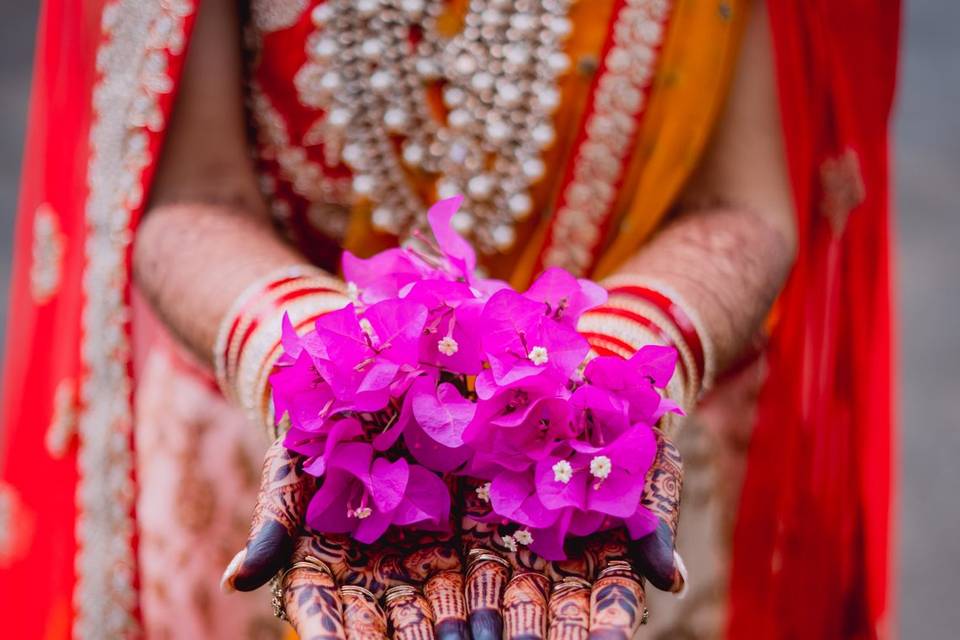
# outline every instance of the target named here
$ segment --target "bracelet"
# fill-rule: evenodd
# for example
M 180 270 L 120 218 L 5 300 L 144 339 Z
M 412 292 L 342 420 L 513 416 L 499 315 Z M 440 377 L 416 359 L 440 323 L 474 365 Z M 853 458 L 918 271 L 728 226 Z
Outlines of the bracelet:
M 217 381 L 225 396 L 241 407 L 253 421 L 265 425 L 270 433 L 276 436 L 269 391 L 269 377 L 282 352 L 281 337 L 282 318 L 287 315 L 297 333 L 309 330 L 320 315 L 344 307 L 349 301 L 343 291 L 343 284 L 322 270 L 308 265 L 296 265 L 275 271 L 251 284 L 236 300 L 220 325 L 213 355 Z

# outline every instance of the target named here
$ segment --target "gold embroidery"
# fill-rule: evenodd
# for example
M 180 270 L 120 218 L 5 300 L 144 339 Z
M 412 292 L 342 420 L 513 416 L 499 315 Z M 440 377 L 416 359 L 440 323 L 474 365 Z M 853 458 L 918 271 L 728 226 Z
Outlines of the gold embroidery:
M 58 384 L 54 396 L 52 417 L 45 435 L 45 447 L 52 458 L 62 458 L 66 452 L 76 433 L 77 419 L 76 392 L 75 381 L 71 379 L 65 379 Z
M 250 5 L 252 23 L 262 33 L 268 33 L 282 30 L 293 26 L 301 16 L 308 0 L 254 0 Z
M 858 155 L 852 148 L 846 148 L 841 154 L 823 161 L 820 168 L 820 176 L 822 192 L 821 212 L 828 220 L 836 236 L 841 236 L 851 212 L 864 201 L 866 194 Z
M 57 292 L 61 282 L 64 247 L 64 237 L 60 227 L 58 215 L 48 203 L 43 203 L 36 210 L 33 223 L 32 260 L 30 275 L 31 294 L 36 304 L 43 304 L 52 298 Z
M 80 387 L 81 411 L 78 422 L 77 544 L 74 636 L 85 640 L 138 637 L 142 632 L 135 614 L 137 604 L 134 548 L 132 423 L 130 363 L 131 347 L 128 332 L 130 312 L 125 292 L 130 284 L 126 258 L 132 238 L 130 216 L 143 202 L 143 171 L 152 162 L 149 132 L 161 131 L 166 122 L 158 99 L 174 87 L 169 72 L 169 55 L 181 55 L 185 44 L 184 23 L 195 8 L 189 0 L 111 0 L 104 8 L 101 20 L 103 36 L 96 58 L 98 77 L 92 96 L 94 116 L 89 141 L 86 260 L 83 276 L 85 297 L 82 321 L 82 358 L 87 374 Z
M 603 70 L 595 91 L 593 110 L 585 126 L 586 136 L 573 162 L 573 178 L 563 191 L 561 208 L 556 213 L 553 230 L 543 254 L 545 266 L 561 266 L 576 274 L 584 274 L 593 262 L 595 250 L 601 240 L 600 226 L 614 204 L 618 186 L 637 132 L 639 116 L 646 104 L 645 91 L 653 76 L 664 28 L 671 6 L 669 0 L 627 0 L 626 4 L 618 13 L 613 27 L 614 43 L 605 57 Z

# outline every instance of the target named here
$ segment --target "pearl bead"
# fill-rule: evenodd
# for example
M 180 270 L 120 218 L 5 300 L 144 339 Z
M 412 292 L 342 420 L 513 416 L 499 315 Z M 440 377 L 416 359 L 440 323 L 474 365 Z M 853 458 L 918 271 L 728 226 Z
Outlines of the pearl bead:
M 369 195 L 373 190 L 375 182 L 372 176 L 362 174 L 358 174 L 354 176 L 352 183 L 352 187 L 355 193 L 362 195 Z
M 557 73 L 564 73 L 569 69 L 571 62 L 569 56 L 561 52 L 553 52 L 548 58 L 547 63 L 552 70 Z
M 396 132 L 402 129 L 406 124 L 408 120 L 408 116 L 406 112 L 399 108 L 388 108 L 384 114 L 384 123 L 389 129 Z
M 449 108 L 460 106 L 466 100 L 466 95 L 464 91 L 456 87 L 447 87 L 443 93 L 444 104 Z
M 467 186 L 469 195 L 474 198 L 479 200 L 483 200 L 489 197 L 492 192 L 494 184 L 492 178 L 485 174 L 481 174 L 472 177 L 468 182 Z
M 390 73 L 379 69 L 370 76 L 370 81 L 372 88 L 378 91 L 384 91 L 389 89 L 393 84 L 393 78 Z
M 498 120 L 491 120 L 486 127 L 486 134 L 491 141 L 497 142 L 501 142 L 509 137 L 511 132 L 510 127 L 503 122 Z
M 358 12 L 365 17 L 371 17 L 378 9 L 380 4 L 379 0 L 357 0 L 356 5 L 355 5 Z
M 489 73 L 485 72 L 477 72 L 471 79 L 471 86 L 478 91 L 485 91 L 493 87 L 495 81 L 493 76 Z
M 379 40 L 373 39 L 368 39 L 363 42 L 361 46 L 361 53 L 368 59 L 376 59 L 383 53 L 383 44 Z
M 333 18 L 333 8 L 330 3 L 325 3 L 315 6 L 311 12 L 311 20 L 316 27 L 322 27 Z
M 502 83 L 497 88 L 497 93 L 499 97 L 503 102 L 505 106 L 514 106 L 519 103 L 522 96 L 522 92 L 515 84 L 509 83 Z
M 551 87 L 552 88 L 547 88 L 535 95 L 535 99 L 543 108 L 552 113 L 554 111 L 559 107 L 560 99 L 559 91 Z
M 451 225 L 453 226 L 454 230 L 461 234 L 466 234 L 473 228 L 474 224 L 473 216 L 469 213 L 463 210 L 458 210 L 451 219 Z
M 518 31 L 522 33 L 526 33 L 534 29 L 536 25 L 536 21 L 535 17 L 527 13 L 516 13 L 510 17 L 510 26 Z
M 314 45 L 313 52 L 316 57 L 322 60 L 327 60 L 334 57 L 339 52 L 339 46 L 336 41 L 330 38 L 322 38 Z
M 364 153 L 362 147 L 356 144 L 348 144 L 343 147 L 342 153 L 343 161 L 348 165 L 355 168 L 359 167 L 363 160 Z
M 467 75 L 473 73 L 476 69 L 476 60 L 469 54 L 462 54 L 456 58 L 455 67 L 457 72 L 463 75 Z
M 402 152 L 404 161 L 411 166 L 419 166 L 423 159 L 424 155 L 424 148 L 415 143 L 409 143 L 404 146 Z
M 535 158 L 531 158 L 524 161 L 521 166 L 523 174 L 532 180 L 536 180 L 542 177 L 545 172 L 545 166 L 542 160 Z
M 322 75 L 320 81 L 320 86 L 327 91 L 333 91 L 340 88 L 342 80 L 339 74 L 334 71 L 328 71 Z
M 520 66 L 524 65 L 528 62 L 530 53 L 528 47 L 518 44 L 512 44 L 504 48 L 505 57 L 507 61 L 515 65 Z
M 418 74 L 423 78 L 428 80 L 437 79 L 440 75 L 440 70 L 437 64 L 430 58 L 419 58 L 416 63 L 416 69 Z
M 508 207 L 515 220 L 523 220 L 531 213 L 533 205 L 531 197 L 526 193 L 516 193 L 508 198 Z
M 329 125 L 339 129 L 343 129 L 350 123 L 351 115 L 347 109 L 341 108 L 334 108 L 328 112 L 326 120 Z
M 394 214 L 392 210 L 386 207 L 381 206 L 374 209 L 371 215 L 371 220 L 373 227 L 381 231 L 392 232 L 395 225 Z
M 460 195 L 460 190 L 456 184 L 449 180 L 440 180 L 437 184 L 437 194 L 440 199 L 445 199 Z
M 542 124 L 535 127 L 531 133 L 533 139 L 542 149 L 552 144 L 555 139 L 555 132 L 552 126 L 546 124 Z
M 448 114 L 448 121 L 451 126 L 458 129 L 468 126 L 471 122 L 470 113 L 463 109 L 455 109 Z
M 553 33 L 562 38 L 566 38 L 572 33 L 573 25 L 570 19 L 561 17 L 555 17 L 550 21 L 549 28 Z
M 493 242 L 498 250 L 503 251 L 507 250 L 512 247 L 516 240 L 515 230 L 511 226 L 505 225 L 498 225 L 492 229 L 491 233 Z
M 468 153 L 468 149 L 466 145 L 460 142 L 456 142 L 450 145 L 447 155 L 452 161 L 458 165 L 463 164 L 467 159 Z
M 402 10 L 408 14 L 415 17 L 420 15 L 424 8 L 424 4 L 423 0 L 403 0 L 400 4 Z

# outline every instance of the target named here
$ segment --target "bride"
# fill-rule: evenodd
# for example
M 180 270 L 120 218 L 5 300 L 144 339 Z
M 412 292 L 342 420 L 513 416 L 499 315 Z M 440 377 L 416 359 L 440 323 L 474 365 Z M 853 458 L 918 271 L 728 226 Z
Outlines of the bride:
M 890 378 L 887 257 L 886 126 L 896 65 L 897 3 L 626 0 L 251 0 L 113 0 L 70 3 L 48 0 L 42 16 L 20 210 L 3 405 L 5 447 L 0 462 L 0 597 L 16 613 L 7 623 L 13 637 L 280 637 L 286 618 L 302 638 L 453 638 L 814 637 L 875 638 L 889 634 Z M 696 417 L 658 426 L 658 451 L 642 500 L 660 519 L 656 532 L 634 542 L 617 530 L 570 542 L 568 562 L 548 563 L 478 517 L 485 511 L 481 486 L 460 486 L 450 535 L 395 534 L 372 546 L 307 530 L 302 515 L 315 486 L 276 436 L 266 381 L 279 353 L 280 321 L 286 312 L 299 329 L 349 301 L 350 290 L 335 273 L 342 249 L 369 256 L 422 230 L 430 202 L 462 192 L 467 200 L 453 223 L 482 252 L 481 269 L 523 290 L 544 267 L 559 266 L 602 282 L 611 296 L 578 326 L 597 353 L 628 356 L 647 343 L 676 347 L 680 371 L 667 394 Z M 678 528 L 684 453 L 687 460 L 683 526 Z M 687 599 L 646 594 L 646 584 Z

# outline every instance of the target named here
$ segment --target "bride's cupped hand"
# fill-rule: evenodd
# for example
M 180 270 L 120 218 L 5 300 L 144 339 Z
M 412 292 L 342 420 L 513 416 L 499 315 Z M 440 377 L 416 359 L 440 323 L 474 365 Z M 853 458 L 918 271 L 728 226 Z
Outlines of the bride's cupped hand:
M 662 591 L 681 592 L 685 585 L 685 571 L 675 546 L 682 480 L 682 462 L 674 443 L 659 429 L 655 429 L 658 451 L 646 479 L 642 502 L 657 518 L 656 531 L 636 541 L 629 540 L 624 528 L 599 532 L 588 537 L 569 540 L 566 546 L 567 560 L 550 562 L 524 547 L 528 533 L 515 525 L 489 524 L 490 499 L 480 482 L 468 482 L 461 494 L 464 506 L 461 537 L 466 565 L 465 588 L 469 626 L 474 640 L 520 639 L 577 640 L 585 639 L 628 640 L 638 636 L 647 616 L 644 587 L 646 580 Z
M 304 523 L 304 514 L 317 486 L 317 479 L 303 472 L 301 457 L 285 448 L 281 438 L 271 446 L 265 459 L 260 491 L 248 541 L 223 574 L 223 590 L 253 591 L 274 578 L 274 608 L 293 625 L 300 638 L 350 639 L 431 638 L 453 640 L 468 639 L 463 575 L 457 542 L 452 534 L 395 530 L 373 544 L 363 544 L 347 536 L 312 533 Z

